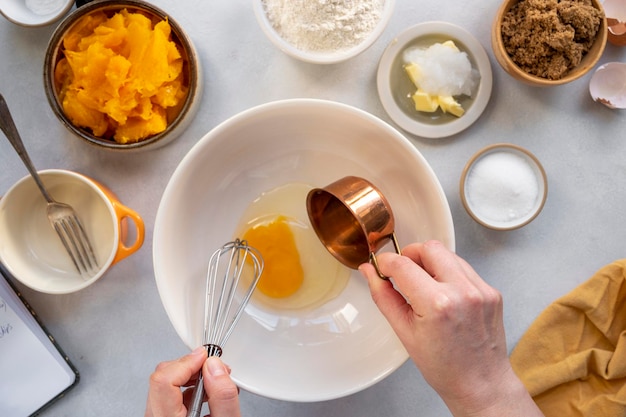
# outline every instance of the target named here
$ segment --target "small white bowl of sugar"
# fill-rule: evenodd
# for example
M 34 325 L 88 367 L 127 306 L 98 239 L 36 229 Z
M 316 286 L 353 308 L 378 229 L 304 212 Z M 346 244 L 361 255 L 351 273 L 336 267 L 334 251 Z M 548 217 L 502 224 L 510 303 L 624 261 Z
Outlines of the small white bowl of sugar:
M 531 222 L 541 211 L 547 198 L 548 183 L 546 173 L 538 159 L 527 150 L 517 145 L 500 143 L 488 146 L 482 149 L 470 158 L 463 170 L 460 183 L 460 193 L 462 202 L 469 215 L 480 224 L 488 228 L 496 230 L 511 230 L 519 228 Z
M 18 25 L 28 27 L 37 27 L 51 24 L 59 20 L 67 14 L 74 4 L 74 0 L 0 0 L 0 13 L 8 20 Z
M 276 47 L 288 55 L 306 62 L 320 64 L 332 64 L 345 61 L 363 52 L 377 40 L 387 25 L 394 9 L 395 0 L 337 0 L 333 1 L 315 0 L 253 0 L 253 7 L 258 23 L 265 34 Z

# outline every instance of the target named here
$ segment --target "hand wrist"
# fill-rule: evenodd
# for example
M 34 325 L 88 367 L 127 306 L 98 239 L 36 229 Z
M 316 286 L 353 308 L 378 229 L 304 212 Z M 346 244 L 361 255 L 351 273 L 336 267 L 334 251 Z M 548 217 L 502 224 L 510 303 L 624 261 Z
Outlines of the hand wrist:
M 462 398 L 458 398 L 453 400 L 444 399 L 454 417 L 500 417 L 504 415 L 511 417 L 542 417 L 543 414 L 537 406 L 523 384 L 510 368 L 503 377 L 498 380 L 483 384 L 475 384 L 479 388 L 474 392 Z

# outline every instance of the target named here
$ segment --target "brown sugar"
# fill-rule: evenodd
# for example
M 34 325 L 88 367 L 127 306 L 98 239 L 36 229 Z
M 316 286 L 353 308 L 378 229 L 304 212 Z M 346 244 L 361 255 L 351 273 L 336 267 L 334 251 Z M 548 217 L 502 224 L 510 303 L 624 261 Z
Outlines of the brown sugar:
M 580 63 L 593 44 L 603 19 L 603 12 L 593 6 L 591 0 L 521 0 L 504 15 L 501 29 L 505 50 L 522 70 L 532 75 L 553 80 L 560 79 Z

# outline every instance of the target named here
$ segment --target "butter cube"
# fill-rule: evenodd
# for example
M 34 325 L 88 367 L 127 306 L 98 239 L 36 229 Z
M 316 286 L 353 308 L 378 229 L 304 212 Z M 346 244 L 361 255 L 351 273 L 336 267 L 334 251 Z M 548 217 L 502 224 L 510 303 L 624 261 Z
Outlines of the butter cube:
M 438 96 L 438 103 L 441 107 L 444 112 L 453 114 L 458 117 L 462 116 L 465 111 L 459 103 L 451 96 Z
M 444 113 L 450 113 L 457 117 L 462 116 L 465 112 L 461 105 L 451 96 L 441 96 L 434 94 L 430 94 L 422 90 L 420 84 L 423 74 L 419 64 L 412 62 L 405 65 L 404 69 L 412 83 L 417 87 L 417 91 L 411 96 L 417 111 L 433 113 L 440 107 Z M 457 52 L 461 52 L 453 41 L 449 40 L 440 44 Z
M 447 47 L 451 48 L 457 52 L 461 52 L 460 51 L 456 45 L 452 40 L 448 40 L 444 42 L 443 41 L 442 45 Z
M 414 63 L 410 63 L 404 66 L 405 71 L 414 85 L 419 88 L 419 81 L 418 81 L 421 77 L 421 73 L 419 65 L 418 65 Z
M 439 106 L 438 100 L 436 95 L 432 95 L 425 93 L 423 90 L 419 89 L 411 96 L 415 104 L 415 108 L 417 111 L 428 112 L 435 112 Z

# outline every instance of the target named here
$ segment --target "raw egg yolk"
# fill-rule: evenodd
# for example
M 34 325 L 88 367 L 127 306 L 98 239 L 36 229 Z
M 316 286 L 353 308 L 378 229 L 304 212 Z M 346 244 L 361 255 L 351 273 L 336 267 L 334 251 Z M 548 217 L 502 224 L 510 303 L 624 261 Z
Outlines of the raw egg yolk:
M 262 255 L 265 263 L 265 267 L 256 288 L 269 297 L 278 298 L 283 298 L 291 295 L 299 289 L 303 282 L 304 274 L 294 236 L 287 219 L 283 216 L 280 216 L 268 223 L 257 225 L 247 230 L 242 238 L 247 241 L 249 245 L 256 248 Z

